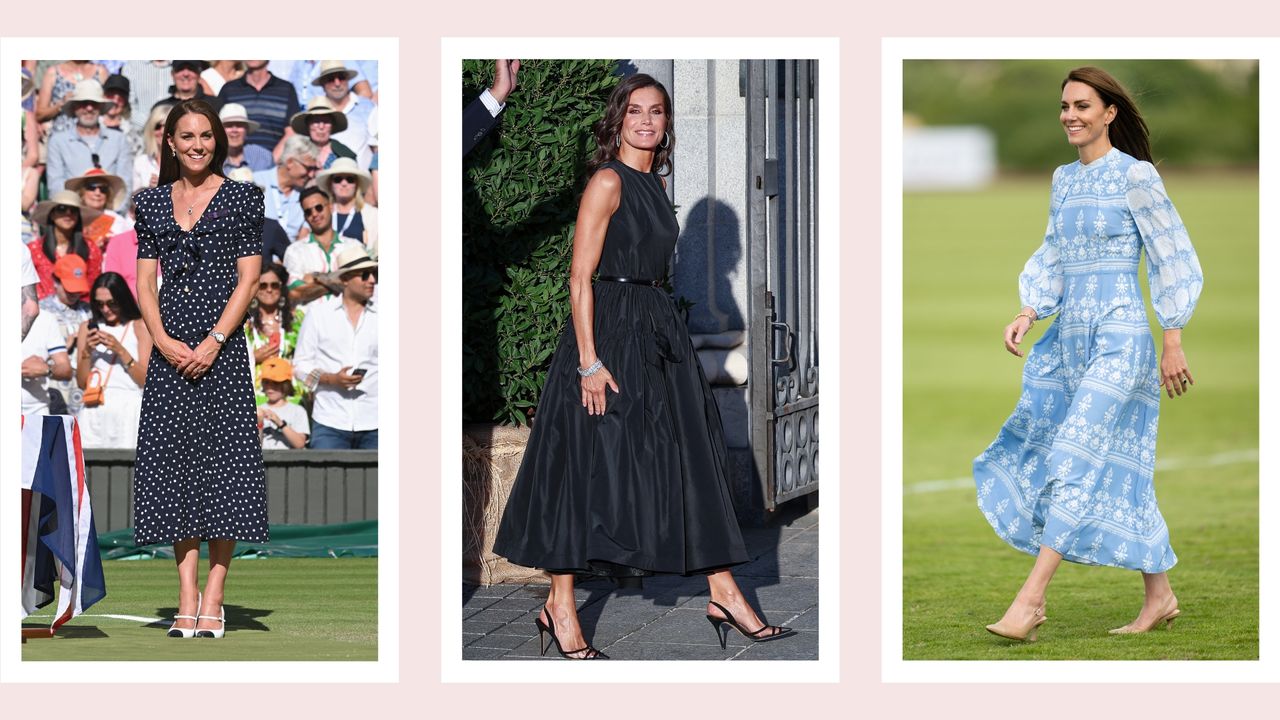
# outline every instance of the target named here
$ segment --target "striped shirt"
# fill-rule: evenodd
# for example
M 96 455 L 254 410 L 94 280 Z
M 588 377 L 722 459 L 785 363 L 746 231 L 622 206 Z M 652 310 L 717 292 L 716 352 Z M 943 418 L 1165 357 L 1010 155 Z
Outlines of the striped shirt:
M 171 95 L 170 87 L 173 86 L 171 61 L 160 61 L 133 60 L 125 62 L 120 72 L 130 80 L 130 105 L 132 112 L 130 121 L 139 135 L 145 137 L 147 131 L 145 127 L 150 111 L 156 102 Z M 155 62 L 162 62 L 157 66 Z
M 290 83 L 272 75 L 260 91 L 248 83 L 245 77 L 227 82 L 217 96 L 225 103 L 238 103 L 245 107 L 249 119 L 261 124 L 261 128 L 247 136 L 246 143 L 261 146 L 272 151 L 283 135 L 290 118 L 300 110 L 296 92 Z

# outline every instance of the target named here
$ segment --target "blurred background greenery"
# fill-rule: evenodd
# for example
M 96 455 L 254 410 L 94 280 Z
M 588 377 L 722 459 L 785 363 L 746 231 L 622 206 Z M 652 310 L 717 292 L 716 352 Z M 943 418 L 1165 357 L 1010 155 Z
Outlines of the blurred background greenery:
M 1248 60 L 1018 60 L 962 61 L 904 61 L 904 111 L 909 123 L 929 125 L 982 125 L 996 133 L 998 163 L 1003 170 L 1044 172 L 1072 159 L 1063 160 L 1066 146 L 1058 121 L 1061 82 L 1070 69 L 1084 65 L 1100 66 L 1119 80 L 1136 100 L 1150 128 L 1154 155 L 1159 167 L 1257 167 L 1259 132 L 1258 61 Z

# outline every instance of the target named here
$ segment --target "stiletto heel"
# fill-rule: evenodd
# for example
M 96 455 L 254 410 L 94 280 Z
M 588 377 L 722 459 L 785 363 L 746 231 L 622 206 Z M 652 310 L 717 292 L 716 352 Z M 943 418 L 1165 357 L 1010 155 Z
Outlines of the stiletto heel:
M 607 655 L 588 644 L 578 649 L 566 651 L 562 648 L 555 630 L 554 622 L 551 613 L 544 608 L 547 620 L 544 624 L 541 614 L 534 620 L 539 632 L 539 637 L 541 648 L 541 655 L 544 656 L 550 644 L 544 640 L 544 635 L 549 634 L 559 654 L 566 659 L 583 660 L 610 659 Z M 580 653 L 584 653 L 580 656 L 576 656 Z
M 727 641 L 728 629 L 725 625 L 738 631 L 743 637 L 754 642 L 765 642 L 793 635 L 796 631 L 791 628 L 766 624 L 754 631 L 747 631 L 724 606 L 714 601 L 708 601 L 726 615 L 722 618 L 709 613 L 705 616 L 712 623 L 723 650 L 727 649 Z M 765 631 L 771 631 L 767 635 Z
M 224 637 L 225 629 L 225 607 L 220 607 L 220 612 L 219 616 L 203 615 L 198 615 L 198 619 L 205 619 L 218 620 L 221 626 L 216 630 L 205 629 L 196 630 L 195 637 L 204 638 L 220 639 Z
M 192 638 L 195 634 L 194 624 L 192 628 L 180 628 L 172 627 L 167 633 L 167 637 L 176 638 Z M 202 603 L 202 592 L 198 597 L 197 616 L 177 614 L 173 616 L 175 622 L 180 619 L 190 619 L 198 623 L 199 610 Z

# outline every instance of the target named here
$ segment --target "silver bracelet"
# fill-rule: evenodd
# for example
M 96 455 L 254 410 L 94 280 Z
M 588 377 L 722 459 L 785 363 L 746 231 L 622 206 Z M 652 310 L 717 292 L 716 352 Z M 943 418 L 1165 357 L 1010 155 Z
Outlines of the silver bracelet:
M 577 368 L 578 374 L 582 377 L 587 377 L 592 375 L 599 371 L 604 366 L 601 360 L 598 359 L 588 367 L 584 369 L 582 368 Z

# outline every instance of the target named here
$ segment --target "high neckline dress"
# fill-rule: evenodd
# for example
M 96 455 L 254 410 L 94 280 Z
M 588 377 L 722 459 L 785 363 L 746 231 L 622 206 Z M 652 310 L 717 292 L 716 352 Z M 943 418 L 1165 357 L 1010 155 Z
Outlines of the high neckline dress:
M 594 337 L 597 354 L 619 386 L 619 394 L 607 389 L 606 413 L 592 417 L 582 405 L 576 337 L 572 319 L 567 323 L 550 365 L 523 460 L 496 536 L 495 552 L 518 564 L 550 570 L 626 577 L 662 573 L 689 575 L 729 567 L 749 560 L 734 511 L 728 479 L 727 455 L 719 411 L 685 325 L 669 293 L 650 285 L 597 280 L 594 285 Z M 619 206 L 609 221 L 597 274 L 651 280 L 665 279 L 680 228 L 659 177 L 614 161 L 604 165 L 623 181 Z
M 1191 317 L 1204 282 L 1195 250 L 1154 166 L 1114 149 L 1095 161 L 1058 167 L 1053 176 L 1049 220 L 1042 246 L 1030 257 L 1019 279 L 1022 306 L 1033 307 L 1040 318 L 1059 315 L 1026 356 L 1020 400 L 994 441 L 973 463 L 978 506 L 997 534 L 1012 546 L 1035 556 L 1046 545 L 1074 563 L 1120 567 L 1150 573 L 1165 572 L 1177 562 L 1156 498 L 1153 482 L 1161 386 L 1159 359 L 1148 323 L 1137 272 L 1141 254 L 1147 257 L 1151 301 L 1162 328 L 1182 328 Z
M 186 380 L 156 347 L 149 358 L 139 423 L 134 479 L 134 531 L 137 544 L 171 543 L 189 538 L 268 542 L 265 479 L 247 345 L 240 317 L 208 372 L 196 380 Z M 160 316 L 166 333 L 193 348 L 206 338 L 223 313 L 238 280 L 237 265 L 239 258 L 262 255 L 263 192 L 254 185 L 225 179 L 192 229 L 185 232 L 174 219 L 170 184 L 144 189 L 135 195 L 139 258 L 158 258 L 164 281 L 158 293 Z

